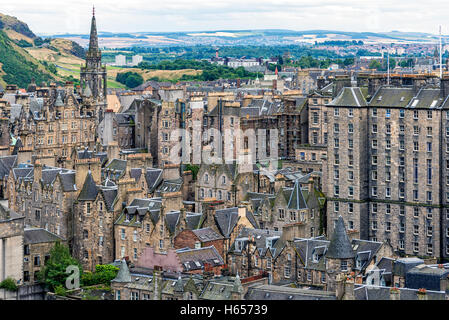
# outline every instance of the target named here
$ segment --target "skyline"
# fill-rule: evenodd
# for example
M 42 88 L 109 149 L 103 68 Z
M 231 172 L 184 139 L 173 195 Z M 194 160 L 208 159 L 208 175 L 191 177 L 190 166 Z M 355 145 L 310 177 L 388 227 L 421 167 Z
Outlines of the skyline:
M 91 1 L 83 0 L 75 0 L 66 5 L 54 0 L 43 0 L 37 3 L 32 0 L 19 1 L 3 0 L 1 13 L 14 16 L 28 24 L 31 30 L 37 34 L 45 35 L 71 33 L 87 34 L 89 29 L 89 20 L 94 4 L 100 32 L 166 32 L 265 29 L 314 30 L 324 30 L 370 32 L 387 32 L 391 31 L 437 33 L 440 24 L 443 34 L 449 34 L 449 29 L 444 12 L 449 11 L 449 3 L 435 0 L 429 0 L 426 6 L 439 9 L 423 11 L 419 1 L 400 1 L 393 4 L 384 0 L 373 3 L 369 1 L 358 2 L 354 1 L 326 0 L 318 3 L 308 0 L 282 0 L 274 2 L 252 0 L 241 3 L 235 0 L 202 3 L 198 0 L 189 1 L 177 0 L 168 0 L 163 3 L 147 2 L 143 0 L 132 0 L 125 3 L 115 0 L 110 1 L 104 0 Z

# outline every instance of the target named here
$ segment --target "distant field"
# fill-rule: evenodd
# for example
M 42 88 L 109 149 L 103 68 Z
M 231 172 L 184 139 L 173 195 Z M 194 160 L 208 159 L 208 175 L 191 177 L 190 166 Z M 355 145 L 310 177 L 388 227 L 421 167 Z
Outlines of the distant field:
M 84 60 L 75 56 L 61 52 L 56 52 L 48 48 L 26 48 L 27 52 L 32 56 L 38 60 L 42 60 L 57 65 L 58 75 L 65 77 L 72 76 L 75 78 L 79 78 L 80 71 L 80 67 L 84 64 Z M 145 81 L 151 78 L 157 77 L 161 80 L 167 80 L 167 81 L 179 79 L 184 75 L 196 75 L 201 74 L 201 70 L 188 69 L 180 70 L 144 70 L 137 68 L 125 68 L 113 66 L 107 66 L 108 84 L 108 88 L 125 88 L 125 86 L 115 80 L 118 73 L 130 71 L 135 72 L 141 75 Z
M 162 80 L 175 80 L 180 78 L 184 75 L 197 75 L 203 72 L 200 70 L 189 69 L 177 70 L 144 70 L 137 68 L 126 68 L 112 67 L 108 67 L 108 77 L 110 76 L 115 79 L 117 73 L 130 71 L 131 72 L 135 72 L 141 75 L 144 79 L 146 81 L 151 78 L 156 77 Z

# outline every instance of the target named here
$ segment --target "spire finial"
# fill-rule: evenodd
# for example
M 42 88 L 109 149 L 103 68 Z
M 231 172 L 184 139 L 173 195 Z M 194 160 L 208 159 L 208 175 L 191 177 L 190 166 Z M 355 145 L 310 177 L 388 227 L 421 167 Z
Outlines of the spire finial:
M 93 4 L 93 16 L 95 16 L 95 6 Z

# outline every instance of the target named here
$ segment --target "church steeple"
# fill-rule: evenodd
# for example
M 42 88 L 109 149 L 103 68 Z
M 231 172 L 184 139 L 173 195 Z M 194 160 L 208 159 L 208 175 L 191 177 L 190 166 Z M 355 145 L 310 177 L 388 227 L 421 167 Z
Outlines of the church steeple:
M 99 50 L 98 43 L 98 39 L 96 23 L 95 12 L 95 7 L 93 7 L 93 12 L 91 24 L 90 38 L 89 47 L 89 52 L 93 53 L 94 52 L 98 52 Z
M 107 96 L 107 81 L 106 66 L 102 64 L 102 58 L 99 46 L 95 12 L 95 7 L 93 7 L 90 34 L 89 47 L 86 53 L 85 65 L 81 68 L 80 77 L 81 91 L 81 95 L 94 103 L 96 109 L 95 112 L 98 123 L 100 123 L 103 117 L 103 113 L 106 108 L 107 102 L 106 98 Z

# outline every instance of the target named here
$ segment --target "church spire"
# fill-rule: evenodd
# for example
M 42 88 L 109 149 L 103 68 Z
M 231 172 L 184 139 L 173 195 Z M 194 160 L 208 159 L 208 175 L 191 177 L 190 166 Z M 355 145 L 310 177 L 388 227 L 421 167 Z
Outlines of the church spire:
M 99 51 L 98 43 L 98 39 L 96 23 L 95 14 L 95 7 L 93 7 L 93 13 L 92 18 L 90 35 L 89 52 L 94 52 Z

